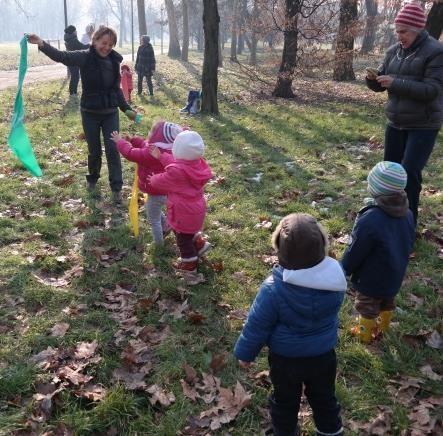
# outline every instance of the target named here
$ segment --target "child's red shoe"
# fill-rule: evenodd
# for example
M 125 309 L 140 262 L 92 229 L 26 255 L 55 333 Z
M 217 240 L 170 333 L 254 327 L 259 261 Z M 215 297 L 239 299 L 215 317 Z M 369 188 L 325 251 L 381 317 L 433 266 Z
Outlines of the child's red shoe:
M 193 273 L 197 272 L 197 270 L 198 260 L 189 261 L 185 261 L 181 259 L 179 259 L 179 261 L 173 263 L 173 266 L 176 271 L 181 272 L 189 273 Z
M 198 256 L 202 256 L 204 254 L 212 248 L 212 245 L 204 239 L 201 233 L 199 233 L 195 235 L 193 243 L 196 250 L 198 254 Z

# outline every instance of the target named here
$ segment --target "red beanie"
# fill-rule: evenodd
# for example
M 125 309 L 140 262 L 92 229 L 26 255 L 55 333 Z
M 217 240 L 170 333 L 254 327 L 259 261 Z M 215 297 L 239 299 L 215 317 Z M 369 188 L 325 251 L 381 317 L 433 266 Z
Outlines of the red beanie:
M 426 22 L 426 16 L 424 10 L 418 2 L 413 2 L 409 3 L 406 3 L 400 11 L 394 21 L 395 24 L 405 26 L 411 29 L 416 31 L 420 31 L 425 28 Z

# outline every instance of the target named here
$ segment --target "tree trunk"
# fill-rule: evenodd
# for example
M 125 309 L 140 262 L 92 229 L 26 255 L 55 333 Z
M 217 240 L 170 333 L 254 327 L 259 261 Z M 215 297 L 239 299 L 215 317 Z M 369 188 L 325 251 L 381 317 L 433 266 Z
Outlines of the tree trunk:
M 367 13 L 365 29 L 361 50 L 361 54 L 366 54 L 373 50 L 375 41 L 377 26 L 377 14 L 378 16 L 377 0 L 365 0 L 366 9 Z
M 120 30 L 119 43 L 119 47 L 121 47 L 123 46 L 123 42 L 124 36 L 126 32 L 125 20 L 124 15 L 125 10 L 123 5 L 123 1 L 121 0 L 119 2 L 120 22 Z
M 202 30 L 204 30 L 200 27 L 199 27 L 196 35 L 197 43 L 197 50 L 199 51 L 203 51 L 204 43 L 203 45 L 204 41 L 203 34 Z
M 231 38 L 230 61 L 235 62 L 237 62 L 237 45 L 238 23 L 238 0 L 233 0 L 232 3 L 232 19 Z
M 202 77 L 202 112 L 217 114 L 219 113 L 218 108 L 217 94 L 218 86 L 218 48 L 219 26 L 220 18 L 218 13 L 217 0 L 203 0 L 203 13 L 204 45 L 204 57 Z
M 441 1 L 434 1 L 430 11 L 427 18 L 426 28 L 431 36 L 438 40 L 443 32 L 443 2 Z
M 300 0 L 285 0 L 285 17 L 284 40 L 283 52 L 276 85 L 272 95 L 277 97 L 288 98 L 293 98 L 294 94 L 292 90 L 292 84 L 294 72 L 297 62 L 298 40 L 298 17 L 300 10 Z
M 223 57 L 222 40 L 221 29 L 219 28 L 218 47 L 218 67 L 223 67 Z
M 147 35 L 147 26 L 146 22 L 145 5 L 145 1 L 143 0 L 137 0 L 138 21 L 139 33 L 140 38 L 143 35 Z
M 354 31 L 357 18 L 357 0 L 341 0 L 340 7 L 340 12 L 339 27 L 337 35 L 335 57 L 334 63 L 333 80 L 340 81 L 355 80 L 355 76 L 353 68 Z
M 168 57 L 175 59 L 180 59 L 181 55 L 181 51 L 178 36 L 178 31 L 173 0 L 165 0 L 165 3 L 167 12 L 169 31 L 169 42 Z
M 188 0 L 182 0 L 182 4 L 183 26 L 183 41 L 181 59 L 186 62 L 188 61 L 189 38 L 189 30 L 188 9 Z
M 250 53 L 249 64 L 253 66 L 257 65 L 257 51 L 258 35 L 257 31 L 258 27 L 258 20 L 259 12 L 257 2 L 257 0 L 254 0 L 252 12 L 252 19 L 251 26 L 252 24 L 251 35 L 251 42 L 249 47 Z

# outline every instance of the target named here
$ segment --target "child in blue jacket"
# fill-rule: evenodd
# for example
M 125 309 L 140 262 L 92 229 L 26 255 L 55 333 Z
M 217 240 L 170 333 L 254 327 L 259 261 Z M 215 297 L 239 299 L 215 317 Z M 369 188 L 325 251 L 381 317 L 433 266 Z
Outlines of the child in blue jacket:
M 373 197 L 369 206 L 365 207 L 359 212 L 351 234 L 349 245 L 345 251 L 342 261 L 342 265 L 347 275 L 351 275 L 351 280 L 356 292 L 356 309 L 359 314 L 358 324 L 351 330 L 363 343 L 369 343 L 378 331 L 384 332 L 388 329 L 395 306 L 395 296 L 399 291 L 405 274 L 415 237 L 415 227 L 413 214 L 409 208 L 407 195 L 404 190 L 407 182 L 407 173 L 400 164 L 383 160 L 373 167 L 368 176 L 368 191 Z
M 343 434 L 340 407 L 335 396 L 336 361 L 335 348 L 337 340 L 338 314 L 346 288 L 346 279 L 339 263 L 326 255 L 327 249 L 327 237 L 323 229 L 312 216 L 305 214 L 290 214 L 279 223 L 272 237 L 273 245 L 278 253 L 278 264 L 274 267 L 271 275 L 263 283 L 251 307 L 247 321 L 235 346 L 234 353 L 242 367 L 248 367 L 265 345 L 269 348 L 270 375 L 274 390 L 269 400 L 274 436 L 294 436 L 298 434 L 298 414 L 303 388 L 312 409 L 318 435 L 338 436 Z

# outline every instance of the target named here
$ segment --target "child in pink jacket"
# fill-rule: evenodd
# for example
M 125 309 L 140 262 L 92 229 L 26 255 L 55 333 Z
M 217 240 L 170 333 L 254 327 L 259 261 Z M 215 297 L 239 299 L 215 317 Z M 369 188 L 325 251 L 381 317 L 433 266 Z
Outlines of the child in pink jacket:
M 130 104 L 131 102 L 131 93 L 133 89 L 133 85 L 132 74 L 131 70 L 129 66 L 125 64 L 124 63 L 121 67 L 121 87 L 126 101 Z
M 206 212 L 206 204 L 203 190 L 204 186 L 212 177 L 212 172 L 206 161 L 202 157 L 204 153 L 204 143 L 200 135 L 196 132 L 190 130 L 179 133 L 175 139 L 172 149 L 172 157 L 155 148 L 150 149 L 152 156 L 158 159 L 165 167 L 165 172 L 148 177 L 152 187 L 167 193 L 167 221 L 175 232 L 177 245 L 179 249 L 181 257 L 173 266 L 178 270 L 186 272 L 196 272 L 199 257 L 212 247 L 202 236 L 201 232 Z
M 149 181 L 148 176 L 164 172 L 164 167 L 160 160 L 153 157 L 150 152 L 150 147 L 154 146 L 159 151 L 160 155 L 168 155 L 172 158 L 171 151 L 174 140 L 179 133 L 183 131 L 182 127 L 176 124 L 164 121 L 160 121 L 154 124 L 146 140 L 137 136 L 132 137 L 129 142 L 121 137 L 117 132 L 113 132 L 112 139 L 116 144 L 119 151 L 127 160 L 138 163 L 138 184 L 140 191 L 148 194 L 148 200 L 146 204 L 146 214 L 151 227 L 154 243 L 162 246 L 164 237 L 172 229 L 166 222 L 162 209 L 166 202 L 166 191 L 153 187 Z

